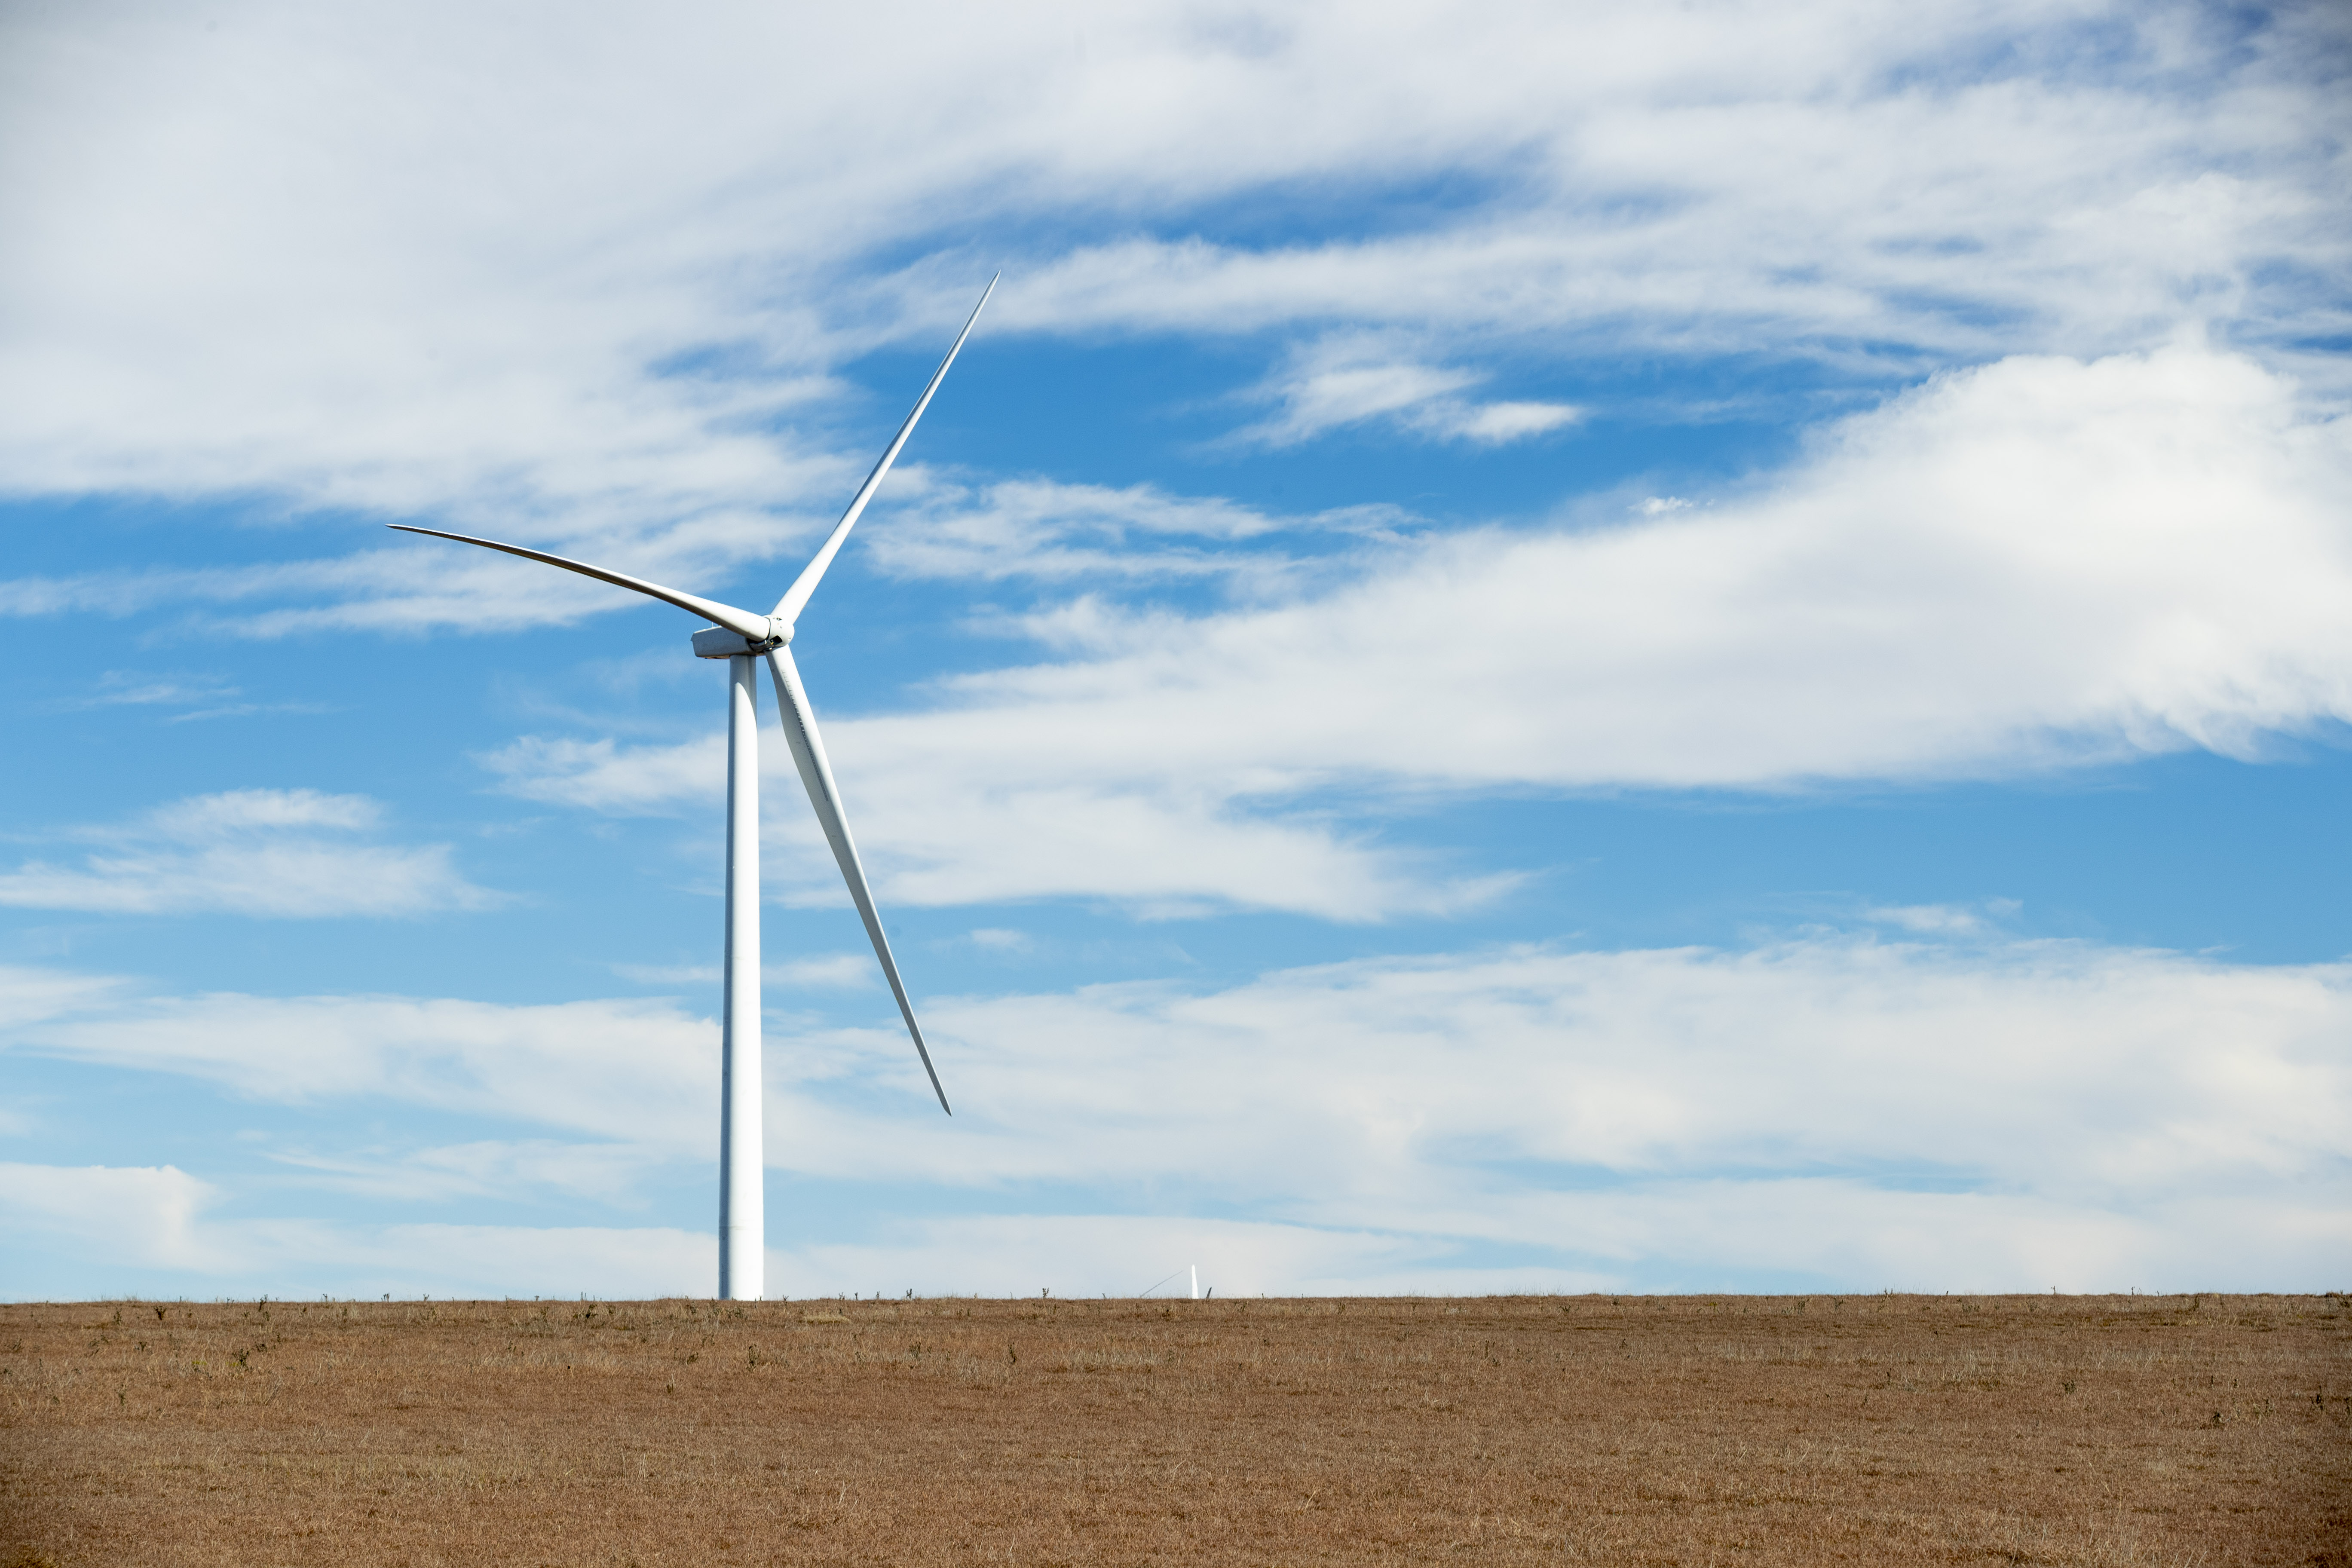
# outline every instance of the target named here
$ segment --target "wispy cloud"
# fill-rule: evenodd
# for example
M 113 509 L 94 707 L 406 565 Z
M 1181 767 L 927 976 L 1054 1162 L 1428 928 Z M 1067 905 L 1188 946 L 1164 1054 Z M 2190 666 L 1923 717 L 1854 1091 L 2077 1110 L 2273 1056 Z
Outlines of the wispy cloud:
M 252 1294 L 320 1291 L 373 1297 L 379 1290 L 481 1297 L 546 1292 L 652 1297 L 705 1292 L 717 1263 L 714 1239 L 668 1227 L 479 1226 L 433 1224 L 365 1225 L 293 1217 L 232 1218 L 216 1212 L 226 1194 L 175 1167 L 62 1166 L 0 1162 L 0 1234 L 28 1264 L 11 1277 L 10 1290 L 20 1295 L 123 1295 L 155 1289 L 161 1281 L 237 1282 Z
M 1359 833 L 1326 801 L 1335 785 L 1396 803 L 1504 786 L 1802 789 L 1823 781 L 1998 775 L 2200 746 L 2236 756 L 2352 715 L 2352 579 L 2341 521 L 2352 485 L 2352 423 L 2308 407 L 2293 384 L 2238 356 L 2188 344 L 2093 363 L 2025 357 L 1957 374 L 1822 431 L 1801 462 L 1697 505 L 1627 510 L 1614 500 L 1565 525 L 1407 540 L 1362 557 L 1346 579 L 1197 616 L 1130 610 L 1093 597 L 1030 625 L 1060 658 L 943 683 L 927 710 L 869 718 L 825 714 L 827 736 L 887 898 L 926 903 L 1079 894 L 1166 908 L 1261 907 L 1354 919 L 1466 907 L 1499 889 Z M 483 760 L 518 794 L 605 812 L 664 812 L 711 795 L 723 773 L 715 737 L 668 746 L 541 737 L 520 741 Z M 787 810 L 772 830 L 803 847 L 807 888 L 831 882 L 807 824 Z
M 925 476 L 910 500 L 893 505 L 864 546 L 885 570 L 898 575 L 984 583 L 1018 577 L 1058 584 L 1096 578 L 1117 584 L 1155 580 L 1222 579 L 1258 594 L 1271 593 L 1299 580 L 1301 563 L 1265 542 L 1268 537 L 1387 539 L 1412 526 L 1412 517 L 1393 505 L 1366 505 L 1284 516 L 1219 497 L 1179 497 L 1150 484 L 1118 488 L 1028 479 L 967 487 Z
M 382 827 L 383 807 L 370 797 L 264 788 L 185 798 L 121 825 L 78 828 L 58 836 L 94 845 L 71 865 L 33 859 L 0 875 L 0 905 L 129 914 L 219 911 L 278 918 L 415 916 L 436 910 L 482 908 L 499 901 L 499 896 L 467 880 L 453 866 L 446 845 L 403 846 L 367 842 Z
M 1482 373 L 1432 365 L 1398 356 L 1393 346 L 1376 340 L 1343 339 L 1320 342 L 1294 355 L 1292 362 L 1255 393 L 1255 399 L 1279 404 L 1276 416 L 1234 432 L 1233 441 L 1273 447 L 1293 447 L 1336 429 L 1374 422 L 1430 438 L 1497 445 L 1567 427 L 1584 417 L 1585 411 L 1570 405 L 1535 401 L 1478 401 L 1463 395 L 1486 379 Z
M 1898 375 L 2021 350 L 2093 355 L 2141 345 L 2186 320 L 2230 322 L 2313 375 L 2339 377 L 2295 340 L 2338 331 L 2347 226 L 2318 196 L 2337 154 L 2294 129 L 2338 87 L 2342 22 L 2321 5 L 2278 8 L 2246 28 L 2188 6 L 2144 8 L 2086 72 L 2040 47 L 2087 21 L 2090 8 L 2054 5 L 1992 13 L 1929 5 L 1910 37 L 1860 26 L 1853 11 L 1740 6 L 1685 14 L 1553 14 L 1577 47 L 1530 37 L 1517 86 L 1558 96 L 1547 110 L 1503 87 L 1486 125 L 1514 124 L 1543 170 L 1536 180 L 1503 181 L 1496 199 L 1398 234 L 1329 234 L 1278 245 L 1237 244 L 1198 233 L 1108 237 L 1059 257 L 1008 301 L 1023 318 L 1068 330 L 1137 325 L 1226 335 L 1328 321 L 1450 337 L 1461 344 L 1546 342 L 1588 354 L 1776 353 Z M 1988 68 L 1981 47 L 1999 38 L 2013 64 Z M 1432 40 L 1439 74 L 1463 57 Z M 2179 97 L 2184 65 L 2204 90 Z
M 762 980 L 778 985 L 857 988 L 879 984 L 879 970 L 869 953 L 845 952 L 761 965 Z M 624 979 L 646 985 L 717 984 L 724 975 L 717 964 L 649 964 L 625 963 L 612 965 L 613 972 Z
M 1025 951 L 1033 945 L 1033 939 L 1025 932 L 1013 928 L 977 928 L 967 934 L 967 940 L 984 951 L 1005 952 L 1016 952 Z
M 2073 943 L 1887 944 L 1826 935 L 1738 952 L 1518 951 L 1362 962 L 1276 973 L 1214 994 L 1162 984 L 1098 986 L 1065 997 L 1008 997 L 936 1009 L 935 1030 L 958 1058 L 970 1136 L 914 1156 L 933 1180 L 1177 1182 L 1260 1220 L 1554 1251 L 1558 1267 L 1717 1281 L 1735 1268 L 1793 1269 L 1860 1286 L 1964 1279 L 1982 1289 L 2259 1277 L 2321 1282 L 2308 1250 L 2323 1235 L 2350 1240 L 2343 1184 L 2352 977 L 2341 965 L 2264 969 Z M 835 1037 L 856 1072 L 800 1051 L 806 1076 L 773 1114 L 805 1169 L 848 1173 L 884 1127 L 870 1100 L 833 1087 L 898 1068 L 879 1029 Z
M 0 1029 L 14 1029 L 52 1018 L 100 1012 L 136 990 L 131 982 L 114 977 L 24 966 L 0 965 Z
M 291 1106 L 371 1098 L 583 1133 L 604 1141 L 699 1156 L 714 1146 L 719 1043 L 717 1026 L 667 1002 L 616 1000 L 516 1006 L 460 1000 L 371 995 L 270 997 L 226 993 L 175 998 L 128 984 L 79 1007 L 58 1008 L 14 1030 L 9 1045 L 80 1060 L 210 1081 L 244 1099 Z M 7 988 L 40 982 L 43 972 L 0 971 L 0 1008 Z
M 1977 908 L 1936 904 L 1874 907 L 1864 911 L 1864 918 L 1876 923 L 1930 937 L 1953 937 L 1988 934 L 1997 929 L 1998 923 L 2017 912 L 2021 906 L 2016 900 L 1994 899 Z
M 403 1151 L 378 1149 L 324 1153 L 304 1149 L 273 1149 L 268 1156 L 272 1163 L 305 1175 L 314 1186 L 410 1204 L 444 1203 L 493 1196 L 508 1202 L 552 1197 L 586 1198 L 622 1208 L 644 1207 L 647 1176 L 677 1159 L 678 1150 L 659 1143 L 525 1139 L 484 1141 Z
M 1374 921 L 1406 912 L 1449 913 L 1489 901 L 1517 883 L 1515 875 L 1455 875 L 1435 856 L 1360 841 L 1310 810 L 1289 814 L 1244 809 L 1242 791 L 1185 777 L 1105 777 L 1097 765 L 1061 778 L 1040 758 L 977 755 L 960 763 L 951 783 L 893 752 L 907 736 L 875 739 L 892 721 L 827 722 L 828 743 L 852 800 L 861 852 L 883 898 L 896 904 L 935 905 L 1073 896 L 1109 899 L 1147 918 L 1196 915 L 1236 907 L 1293 910 L 1340 921 Z M 668 814 L 711 795 L 723 779 L 724 739 L 639 746 L 529 737 L 480 759 L 519 795 L 619 815 Z M 766 838 L 783 852 L 769 869 L 787 899 L 830 905 L 845 898 L 827 850 L 801 804 L 788 757 L 761 758 L 772 781 L 762 795 Z
M 937 712 L 841 724 L 839 749 L 890 773 L 921 750 L 986 778 L 999 747 L 1062 780 L 1231 779 L 1229 798 L 1300 789 L 1345 775 L 1425 786 L 1505 784 L 1790 787 L 1814 779 L 1946 776 L 2199 746 L 2243 755 L 2264 737 L 2352 716 L 2352 574 L 2341 545 L 2343 498 L 2352 494 L 2352 425 L 2303 405 L 2293 386 L 2235 356 L 2184 346 L 2092 363 L 2022 358 L 1954 375 L 1822 432 L 1805 461 L 1704 507 L 1587 526 L 1456 534 L 1380 559 L 1359 581 L 1291 603 L 1184 618 L 1144 617 L 1101 636 L 1097 656 L 964 678 Z
M 2288 1176 L 2319 1178 L 2344 1140 L 2336 1108 L 2352 1089 L 2352 973 L 2341 965 L 2257 966 L 2063 942 L 1886 942 L 1826 932 L 1741 951 L 1575 952 L 1544 948 L 1378 959 L 1276 973 L 1215 993 L 1160 983 L 1093 986 L 1067 995 L 980 999 L 935 1006 L 935 1033 L 954 1043 L 978 1141 L 939 1149 L 937 1179 L 1067 1177 L 1124 1169 L 1141 1181 L 1188 1170 L 1209 1187 L 1299 1193 L 1293 1217 L 1414 1228 L 1402 1215 L 1423 1211 L 1477 1228 L 1463 1205 L 1525 1162 L 1631 1179 L 1715 1180 L 1751 1171 L 1908 1184 L 1929 1176 L 2103 1204 L 2190 1197 Z M 823 1086 L 908 1071 L 881 1026 L 804 1042 L 788 1070 L 830 1107 L 797 1109 L 793 1158 L 819 1172 L 857 1158 L 871 1102 Z M 1098 1047 L 1118 1039 L 1116 1068 Z
M 964 251 L 971 232 L 1052 234 L 1015 258 L 991 331 L 1323 334 L 1336 329 L 1422 333 L 1428 358 L 1299 390 L 1304 422 L 1442 403 L 1502 340 L 1646 353 L 1826 357 L 1881 380 L 2023 349 L 2095 356 L 2201 319 L 2315 376 L 2336 374 L 2307 344 L 2339 331 L 2347 225 L 2332 142 L 2340 9 L 1928 2 L 1874 18 L 1845 5 L 1298 10 L 1261 47 L 1224 47 L 1172 1 L 1092 19 L 1084 62 L 1054 16 L 845 12 L 814 22 L 745 7 L 698 6 L 692 25 L 624 16 L 553 50 L 535 20 L 427 4 L 389 29 L 352 10 L 323 23 L 256 3 L 218 29 L 162 13 L 118 25 L 69 9 L 11 16 L 0 146 L 48 149 L 5 181 L 10 318 L 0 357 L 0 475 L 16 493 L 270 494 L 291 505 L 526 520 L 541 538 L 580 538 L 658 515 L 730 526 L 845 495 L 873 436 L 829 411 L 838 367 L 881 344 L 935 339 L 991 264 Z M 1220 212 L 1302 188 L 1363 190 L 1362 216 L 1307 239 L 1252 243 L 1221 232 Z M 1505 440 L 1558 422 L 1553 405 L 1464 405 L 1434 426 L 1453 439 Z M 1398 225 L 1383 194 L 1442 174 L 1484 183 L 1486 195 Z M 897 107 L 851 143 L 835 135 L 881 92 Z M 94 46 L 110 61 L 102 80 L 70 67 Z M 872 256 L 919 258 L 877 282 Z M 840 62 L 888 60 L 887 81 Z M 637 112 L 605 112 L 623 82 Z
M 393 534 L 373 525 L 347 538 L 358 547 L 346 554 L 242 566 L 168 571 L 144 568 L 0 581 L 0 615 L 27 617 L 82 614 L 123 617 L 160 614 L 213 634 L 256 639 L 357 631 L 396 636 L 437 628 L 506 632 L 571 624 L 594 615 L 647 605 L 636 594 L 468 546 Z M 718 593 L 745 563 L 772 560 L 816 526 L 814 518 L 742 511 L 646 526 L 594 525 L 500 531 L 503 536 L 693 590 Z M 157 682 L 126 688 L 164 701 L 173 683 Z M 679 616 L 681 636 L 699 622 Z
M 890 1148 L 888 1182 L 956 1189 L 950 1208 L 858 1244 L 785 1249 L 786 1289 L 889 1280 L 940 1290 L 1028 1284 L 1136 1290 L 1188 1256 L 1232 1289 L 1464 1289 L 1507 1248 L 1521 1287 L 1571 1281 L 1718 1286 L 1750 1270 L 1855 1288 L 2079 1289 L 2229 1283 L 2315 1289 L 2351 1240 L 2345 1178 L 2352 1102 L 2352 973 L 2343 965 L 2250 966 L 2086 943 L 1979 940 L 1947 943 L 1818 933 L 1739 951 L 1512 949 L 1383 957 L 1276 972 L 1216 990 L 1156 983 L 930 1003 L 926 1020 L 960 1104 L 956 1121 L 907 1136 L 925 1105 L 919 1069 L 890 1027 L 798 1029 L 770 1061 L 770 1157 L 778 1168 L 841 1183 L 875 1180 L 875 1150 Z M 647 1171 L 713 1158 L 716 1029 L 666 1007 L 604 1001 L 551 1007 L 386 997 L 177 997 L 113 993 L 13 1034 L 11 1048 L 209 1080 L 251 1099 L 432 1106 L 548 1130 L 406 1151 L 279 1152 L 308 1178 L 429 1203 L 507 1185 L 620 1205 Z M 238 1258 L 237 1228 L 193 1224 L 218 1180 L 171 1171 L 88 1174 L 25 1166 L 1 1171 L 12 1225 L 113 1211 L 150 1254 L 187 1268 L 288 1268 L 282 1258 Z M 396 1277 L 431 1276 L 436 1262 L 405 1242 L 364 1261 Z M 1219 1221 L 1163 1217 L 1172 1198 Z M 485 1282 L 535 1278 L 522 1258 Z
M 109 671 L 97 682 L 97 689 L 86 695 L 59 700 L 58 707 L 91 709 L 123 706 L 159 706 L 180 707 L 216 706 L 242 696 L 241 689 L 217 677 L 199 675 L 173 678 L 157 678 Z
M 92 691 L 56 700 L 50 706 L 67 711 L 127 707 L 179 710 L 167 715 L 165 722 L 183 723 L 222 718 L 283 713 L 318 714 L 331 710 L 326 704 L 310 701 L 260 701 L 248 697 L 244 689 L 219 677 L 202 674 L 158 677 L 114 671 L 102 674 Z

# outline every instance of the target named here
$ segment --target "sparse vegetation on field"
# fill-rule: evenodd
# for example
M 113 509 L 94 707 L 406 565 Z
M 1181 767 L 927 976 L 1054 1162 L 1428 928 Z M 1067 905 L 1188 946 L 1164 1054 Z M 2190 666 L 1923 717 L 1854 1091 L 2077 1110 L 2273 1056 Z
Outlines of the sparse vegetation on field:
M 1555 1298 L 1212 1300 L 104 1303 L 0 1306 L 0 1565 L 949 1563 L 1942 1563 L 2352 1565 L 2352 1320 L 2341 1297 Z

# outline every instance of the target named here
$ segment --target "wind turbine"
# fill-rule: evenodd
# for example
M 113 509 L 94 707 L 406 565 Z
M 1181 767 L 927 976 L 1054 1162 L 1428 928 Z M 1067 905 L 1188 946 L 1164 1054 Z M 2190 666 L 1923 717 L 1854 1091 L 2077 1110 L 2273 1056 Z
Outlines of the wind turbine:
M 997 284 L 993 278 L 906 419 L 826 540 L 767 616 L 604 568 L 509 543 L 399 524 L 397 531 L 462 542 L 556 566 L 677 605 L 713 624 L 691 637 L 696 657 L 727 660 L 730 676 L 719 1296 L 725 1300 L 757 1300 L 763 1294 L 763 1225 L 756 662 L 764 658 L 774 686 L 784 738 L 942 1110 L 951 1114 L 870 893 L 814 714 L 789 648 L 799 616 L 921 416 Z

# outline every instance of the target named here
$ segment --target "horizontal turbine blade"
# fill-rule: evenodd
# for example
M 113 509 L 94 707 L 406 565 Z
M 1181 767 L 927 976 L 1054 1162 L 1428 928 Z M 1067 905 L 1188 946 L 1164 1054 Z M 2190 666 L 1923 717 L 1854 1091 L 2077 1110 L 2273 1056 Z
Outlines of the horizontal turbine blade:
M 996 286 L 1001 274 L 993 278 L 914 407 L 822 547 L 778 603 L 773 615 L 787 625 L 795 623 L 846 537 L 911 434 Z
M 394 530 L 469 543 L 545 563 L 634 591 L 680 607 L 757 643 L 766 642 L 772 635 L 769 619 L 738 608 L 659 585 L 627 574 L 518 545 L 407 525 L 387 525 Z
M 788 648 L 779 647 L 766 654 L 786 739 L 812 804 L 869 936 L 926 1071 L 943 1110 L 952 1115 L 886 937 L 841 805 L 838 791 L 807 699 Z

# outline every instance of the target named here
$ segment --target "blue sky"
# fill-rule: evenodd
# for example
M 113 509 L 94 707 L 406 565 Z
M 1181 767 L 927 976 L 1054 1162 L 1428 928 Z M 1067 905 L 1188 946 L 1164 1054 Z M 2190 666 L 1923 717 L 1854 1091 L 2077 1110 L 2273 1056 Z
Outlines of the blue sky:
M 678 612 L 522 563 L 384 531 L 394 521 L 523 541 L 743 605 L 770 604 L 824 534 L 989 275 L 1004 282 L 929 416 L 801 624 L 796 650 L 957 1118 L 936 1110 L 778 745 L 767 747 L 770 1291 L 1132 1292 L 1191 1262 L 1223 1291 L 2334 1288 L 2351 1244 L 2352 455 L 2346 92 L 2352 40 L 2337 6 L 1895 5 L 876 7 L 15 7 L 0 55 L 0 615 L 8 761 L 0 802 L 0 1295 L 709 1293 L 714 1284 L 723 684 Z

